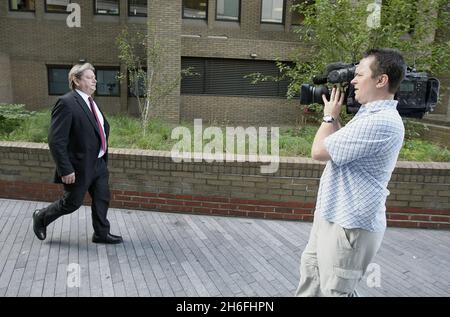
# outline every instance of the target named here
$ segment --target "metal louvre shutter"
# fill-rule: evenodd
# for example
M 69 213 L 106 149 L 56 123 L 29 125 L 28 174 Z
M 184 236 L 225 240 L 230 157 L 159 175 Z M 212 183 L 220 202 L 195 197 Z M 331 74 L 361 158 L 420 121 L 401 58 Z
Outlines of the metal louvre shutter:
M 201 94 L 222 95 L 245 96 L 278 97 L 285 97 L 288 83 L 287 81 L 279 82 L 269 81 L 256 84 L 251 84 L 251 79 L 243 76 L 258 72 L 267 75 L 278 77 L 279 71 L 274 62 L 270 61 L 237 60 L 233 59 L 192 58 L 182 58 L 182 68 L 193 67 L 193 71 L 201 75 L 185 77 L 181 83 L 181 94 Z
M 181 61 L 181 68 L 184 69 L 191 67 L 191 73 L 196 73 L 199 75 L 188 76 L 184 76 L 181 81 L 181 94 L 205 94 L 204 89 L 205 59 L 201 58 L 185 58 L 183 57 Z
M 211 59 L 206 61 L 207 65 L 206 70 L 206 92 L 210 94 L 225 95 L 261 96 L 277 96 L 277 83 L 271 81 L 255 84 L 251 84 L 251 79 L 243 77 L 252 73 L 260 72 L 265 75 L 278 76 L 278 70 L 272 62 L 258 61 L 236 60 Z

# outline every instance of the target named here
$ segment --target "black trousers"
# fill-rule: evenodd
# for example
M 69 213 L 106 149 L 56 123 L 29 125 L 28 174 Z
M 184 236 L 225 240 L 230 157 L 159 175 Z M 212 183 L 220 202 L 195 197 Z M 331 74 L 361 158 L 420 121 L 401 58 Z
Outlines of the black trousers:
M 98 236 L 103 237 L 107 235 L 110 231 L 110 224 L 107 218 L 107 213 L 109 206 L 110 199 L 109 180 L 109 173 L 107 169 L 106 164 L 103 158 L 96 159 L 95 168 L 95 172 L 90 182 L 86 185 L 70 184 L 71 185 L 64 184 L 64 193 L 62 198 L 41 210 L 43 216 L 44 222 L 46 226 L 61 216 L 69 214 L 79 209 L 83 202 L 86 192 L 89 192 L 92 199 L 91 212 L 94 231 Z

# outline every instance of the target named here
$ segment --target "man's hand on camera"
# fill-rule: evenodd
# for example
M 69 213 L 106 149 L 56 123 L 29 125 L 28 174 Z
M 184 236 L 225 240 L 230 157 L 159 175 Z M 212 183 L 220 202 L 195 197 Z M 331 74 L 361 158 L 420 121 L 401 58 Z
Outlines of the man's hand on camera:
M 75 183 L 75 173 L 71 173 L 71 174 L 64 176 L 62 176 L 62 182 L 65 184 L 71 184 Z
M 345 93 L 339 89 L 335 87 L 333 87 L 330 97 L 330 100 L 327 100 L 326 96 L 322 94 L 322 98 L 324 103 L 324 114 L 325 116 L 329 115 L 331 116 L 336 120 L 339 118 L 340 112 L 343 104 Z

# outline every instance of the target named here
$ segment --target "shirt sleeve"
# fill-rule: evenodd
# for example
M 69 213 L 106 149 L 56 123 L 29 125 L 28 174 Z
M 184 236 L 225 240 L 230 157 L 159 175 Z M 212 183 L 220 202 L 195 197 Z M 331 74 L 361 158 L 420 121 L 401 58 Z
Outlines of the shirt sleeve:
M 326 138 L 324 142 L 327 150 L 330 155 L 333 162 L 338 165 L 343 165 L 351 162 L 355 160 L 373 155 L 382 150 L 385 145 L 388 144 L 392 136 L 381 124 L 372 118 L 362 118 L 351 123 Z

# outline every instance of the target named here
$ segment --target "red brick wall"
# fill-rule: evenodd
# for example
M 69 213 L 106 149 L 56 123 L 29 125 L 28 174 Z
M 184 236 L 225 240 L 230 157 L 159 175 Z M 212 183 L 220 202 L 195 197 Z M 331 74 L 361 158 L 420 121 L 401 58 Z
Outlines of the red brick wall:
M 109 167 L 111 178 L 110 184 L 112 192 L 111 206 L 118 208 L 232 216 L 311 221 L 320 177 L 324 164 L 305 158 L 281 158 L 278 172 L 274 174 L 263 174 L 259 172 L 260 163 L 252 162 L 210 163 L 174 163 L 168 152 L 111 149 Z M 450 163 L 425 163 L 399 162 L 394 172 L 389 185 L 390 195 L 387 202 L 388 226 L 442 229 L 450 229 Z M 50 201 L 58 199 L 62 192 L 61 185 L 51 184 L 54 166 L 46 144 L 0 142 L 0 197 L 5 198 Z M 88 195 L 85 202 L 89 203 Z

